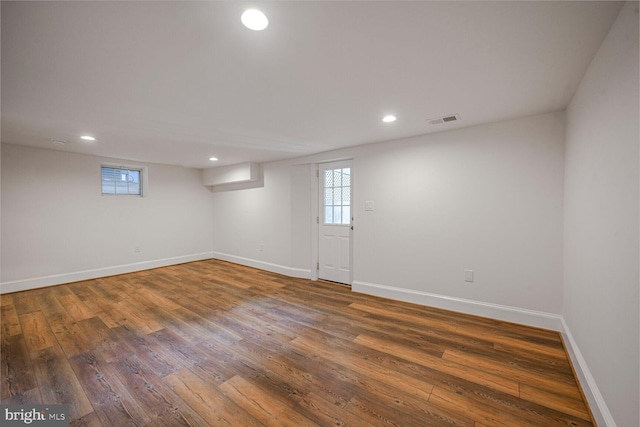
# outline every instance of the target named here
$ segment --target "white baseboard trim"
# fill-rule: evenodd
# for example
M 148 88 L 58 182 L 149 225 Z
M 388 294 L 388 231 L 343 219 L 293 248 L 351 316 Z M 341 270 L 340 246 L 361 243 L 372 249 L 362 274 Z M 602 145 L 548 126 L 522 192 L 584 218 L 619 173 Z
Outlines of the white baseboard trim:
M 574 368 L 578 380 L 590 407 L 593 416 L 597 425 L 601 427 L 616 427 L 616 424 L 611 413 L 608 408 L 604 399 L 598 388 L 596 383 L 578 346 L 568 326 L 562 317 L 562 336 L 568 353 Z
M 292 277 L 310 279 L 311 277 L 311 270 L 307 269 L 294 268 L 272 263 L 233 255 L 214 251 L 212 257 L 221 260 L 243 265 Z
M 354 281 L 352 285 L 353 291 L 392 299 L 464 313 L 536 327 L 557 331 L 561 331 L 562 325 L 560 315 L 537 311 L 454 297 L 395 287 L 358 281 Z
M 199 253 L 181 256 L 114 266 L 82 271 L 32 278 L 0 283 L 0 294 L 20 291 L 86 280 L 134 272 L 183 263 L 214 258 L 212 252 Z

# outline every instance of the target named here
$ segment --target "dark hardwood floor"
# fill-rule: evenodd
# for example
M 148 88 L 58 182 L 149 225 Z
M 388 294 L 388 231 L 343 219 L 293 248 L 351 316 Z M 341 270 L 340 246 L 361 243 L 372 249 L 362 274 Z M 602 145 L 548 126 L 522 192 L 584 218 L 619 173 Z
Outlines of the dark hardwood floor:
M 17 293 L 1 295 L 2 382 L 1 403 L 70 404 L 71 425 L 102 426 L 372 426 L 594 426 L 558 333 L 357 294 L 340 285 L 291 278 L 225 262 L 210 260 Z

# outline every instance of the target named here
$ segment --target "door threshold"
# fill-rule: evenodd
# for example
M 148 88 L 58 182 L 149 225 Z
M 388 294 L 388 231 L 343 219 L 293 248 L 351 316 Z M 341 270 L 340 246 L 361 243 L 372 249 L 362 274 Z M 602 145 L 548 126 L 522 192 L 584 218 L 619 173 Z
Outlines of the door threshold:
M 349 284 L 344 283 L 335 281 L 333 281 L 326 279 L 318 279 L 318 281 L 324 282 L 330 284 L 334 284 L 343 286 L 351 288 L 351 285 Z

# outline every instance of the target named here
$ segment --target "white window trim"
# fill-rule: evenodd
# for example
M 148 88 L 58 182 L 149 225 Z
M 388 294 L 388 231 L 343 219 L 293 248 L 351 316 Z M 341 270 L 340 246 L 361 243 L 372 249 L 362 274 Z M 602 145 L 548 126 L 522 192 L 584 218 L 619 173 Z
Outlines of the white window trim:
M 332 205 L 326 205 L 324 194 L 320 203 L 322 206 L 322 211 L 320 212 L 322 220 L 323 225 L 342 226 L 347 227 L 351 227 L 351 217 L 353 217 L 353 205 L 351 195 L 352 188 L 351 177 L 350 178 L 350 184 L 347 186 L 341 186 L 329 187 L 335 190 L 337 188 L 343 189 L 344 188 L 349 188 L 350 200 L 349 205 L 345 205 L 341 203 L 340 205 L 330 204 Z M 349 206 L 349 214 L 347 217 L 348 223 L 342 222 L 345 219 L 341 217 L 341 221 L 340 223 L 330 222 L 330 223 L 326 221 L 326 208 L 329 207 L 333 208 L 338 207 L 342 208 L 340 209 L 343 214 L 345 206 Z M 335 165 L 335 167 L 323 169 L 324 172 L 331 170 L 332 171 L 347 169 L 351 170 L 351 164 L 346 164 L 344 165 Z M 320 174 L 317 176 L 324 181 L 324 176 L 320 177 Z M 323 188 L 325 191 L 328 187 L 323 184 Z
M 105 196 L 109 197 L 114 196 L 139 197 L 143 197 L 147 196 L 148 192 L 148 167 L 139 165 L 128 164 L 112 163 L 100 163 L 100 188 L 101 196 Z M 141 186 L 140 195 L 120 194 L 106 194 L 102 193 L 102 176 L 101 172 L 103 167 L 121 169 L 136 170 L 140 171 L 141 175 Z

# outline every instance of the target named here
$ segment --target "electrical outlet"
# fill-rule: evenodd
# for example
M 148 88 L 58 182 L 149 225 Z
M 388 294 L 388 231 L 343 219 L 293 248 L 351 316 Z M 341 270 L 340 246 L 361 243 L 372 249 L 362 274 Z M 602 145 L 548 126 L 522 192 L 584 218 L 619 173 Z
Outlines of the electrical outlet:
M 474 280 L 474 274 L 473 270 L 465 270 L 465 282 L 473 282 Z
M 264 245 L 265 244 L 261 243 L 259 244 L 258 245 L 258 251 L 263 252 L 264 250 Z
M 141 250 L 140 245 L 135 245 L 134 248 L 134 252 L 137 253 L 141 252 Z

